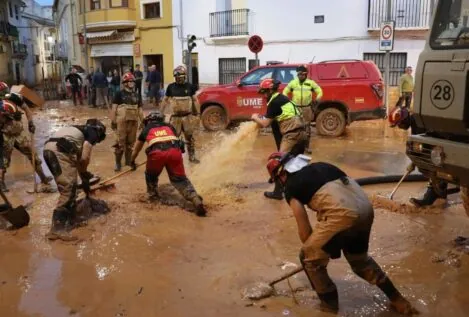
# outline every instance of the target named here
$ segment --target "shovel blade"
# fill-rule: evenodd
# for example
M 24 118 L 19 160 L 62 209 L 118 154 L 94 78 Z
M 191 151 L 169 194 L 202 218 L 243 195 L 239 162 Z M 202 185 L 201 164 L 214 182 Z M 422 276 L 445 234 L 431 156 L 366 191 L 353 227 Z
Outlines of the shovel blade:
M 6 211 L 1 213 L 2 216 L 16 228 L 21 228 L 28 225 L 30 221 L 30 217 L 24 206 L 21 205 L 14 208 L 12 208 Z

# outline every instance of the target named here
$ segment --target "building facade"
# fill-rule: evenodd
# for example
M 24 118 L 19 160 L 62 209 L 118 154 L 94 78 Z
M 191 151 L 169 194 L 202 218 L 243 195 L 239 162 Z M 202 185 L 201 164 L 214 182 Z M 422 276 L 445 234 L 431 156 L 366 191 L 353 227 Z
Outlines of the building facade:
M 255 65 L 255 55 L 249 51 L 247 44 L 249 37 L 255 34 L 264 38 L 264 48 L 259 54 L 260 65 L 269 61 L 276 61 L 296 63 L 304 63 L 338 59 L 372 59 L 383 71 L 384 65 L 384 53 L 379 51 L 378 44 L 380 22 L 386 19 L 386 0 L 356 0 L 352 1 L 334 0 L 325 1 L 317 0 L 304 1 L 300 0 L 291 0 L 288 4 L 280 0 L 180 0 L 172 2 L 174 7 L 173 18 L 182 35 L 173 34 L 174 52 L 181 52 L 185 49 L 183 40 L 187 34 L 194 34 L 199 39 L 191 59 L 200 67 L 199 80 L 201 84 L 224 84 L 232 81 Z M 435 4 L 435 0 L 392 0 L 392 19 L 396 21 L 396 26 L 394 50 L 391 54 L 391 85 L 395 85 L 406 65 L 415 66 L 420 52 L 424 46 L 425 37 L 428 32 L 432 11 Z M 182 63 L 182 53 L 176 53 L 174 63 Z
M 52 15 L 52 6 L 42 6 L 38 3 L 32 0 L 24 0 L 26 6 L 21 14 L 23 26 L 19 28 L 20 37 L 26 47 L 27 55 L 24 61 L 24 66 L 28 71 L 24 75 L 24 81 L 27 85 L 34 86 L 42 83 L 46 79 L 52 78 L 58 76 L 58 69 L 55 65 L 55 39 L 56 35 L 55 24 Z
M 103 70 L 106 74 L 110 71 L 117 70 L 121 74 L 127 70 L 134 68 L 136 64 L 140 64 L 144 70 L 151 65 L 155 65 L 163 75 L 166 84 L 171 78 L 174 58 L 172 36 L 174 27 L 172 21 L 172 0 L 143 0 L 139 1 L 119 0 L 91 0 L 84 3 L 78 15 L 79 25 L 79 30 L 87 40 L 89 65 Z

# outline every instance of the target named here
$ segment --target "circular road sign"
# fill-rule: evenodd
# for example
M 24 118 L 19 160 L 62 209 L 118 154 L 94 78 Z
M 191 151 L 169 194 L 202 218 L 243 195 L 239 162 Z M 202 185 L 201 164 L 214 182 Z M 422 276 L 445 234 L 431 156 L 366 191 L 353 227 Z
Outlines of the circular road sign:
M 262 51 L 263 45 L 263 41 L 261 37 L 257 35 L 252 35 L 254 36 L 251 36 L 248 42 L 248 46 L 250 51 L 254 53 L 258 53 Z
M 432 103 L 437 109 L 444 110 L 450 107 L 454 101 L 455 93 L 453 85 L 449 81 L 445 80 L 436 80 L 433 84 L 430 90 L 430 98 Z
M 391 25 L 385 25 L 382 30 L 382 38 L 386 40 L 389 40 L 391 38 L 392 34 L 392 29 Z

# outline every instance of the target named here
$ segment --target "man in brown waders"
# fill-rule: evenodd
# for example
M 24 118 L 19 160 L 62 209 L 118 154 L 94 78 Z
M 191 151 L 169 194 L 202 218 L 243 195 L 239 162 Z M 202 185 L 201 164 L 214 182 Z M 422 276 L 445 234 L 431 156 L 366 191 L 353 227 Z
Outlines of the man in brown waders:
M 267 112 L 263 118 L 258 114 L 253 114 L 251 119 L 263 127 L 271 126 L 274 137 L 278 150 L 282 152 L 290 152 L 294 146 L 298 147 L 299 153 L 303 153 L 306 146 L 307 138 L 305 130 L 304 122 L 301 117 L 301 114 L 294 103 L 286 96 L 278 92 L 280 82 L 272 79 L 265 79 L 260 84 L 258 92 L 266 97 L 267 101 Z M 283 199 L 283 194 L 281 184 L 275 181 L 275 187 L 273 192 L 265 192 L 264 195 L 266 198 L 279 200 Z
M 286 200 L 292 210 L 297 223 L 299 236 L 303 244 L 300 256 L 300 260 L 313 289 L 316 291 L 321 302 L 321 308 L 327 311 L 337 312 L 339 307 L 339 300 L 336 285 L 328 275 L 327 266 L 330 259 L 340 258 L 342 252 L 356 275 L 381 289 L 389 299 L 393 308 L 401 314 L 411 315 L 418 313 L 400 293 L 375 261 L 368 253 L 370 233 L 374 217 L 374 210 L 366 194 L 357 183 L 336 166 L 321 162 L 309 163 L 309 156 L 278 152 L 271 155 L 267 164 L 267 168 L 272 180 L 280 182 L 284 189 Z M 317 212 L 317 222 L 313 231 L 304 205 Z

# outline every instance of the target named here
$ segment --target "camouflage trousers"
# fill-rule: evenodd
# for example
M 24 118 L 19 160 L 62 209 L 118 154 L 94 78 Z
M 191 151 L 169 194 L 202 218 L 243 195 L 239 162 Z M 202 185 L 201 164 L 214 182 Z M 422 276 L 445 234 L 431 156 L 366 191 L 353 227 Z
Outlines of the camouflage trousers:
M 126 161 L 131 159 L 130 158 L 132 150 L 137 138 L 138 125 L 138 121 L 131 121 L 121 120 L 117 122 L 116 140 L 115 147 L 115 155 L 121 155 L 125 152 L 126 164 L 130 164 Z
M 28 158 L 31 163 L 32 161 L 32 146 L 29 134 L 25 131 L 23 127 L 22 122 L 18 121 L 11 121 L 6 124 L 2 130 L 4 137 L 4 165 L 6 170 L 10 166 L 13 149 L 17 149 L 17 150 Z M 35 169 L 38 174 L 43 174 L 42 165 L 41 167 L 42 162 L 36 152 L 35 154 Z

